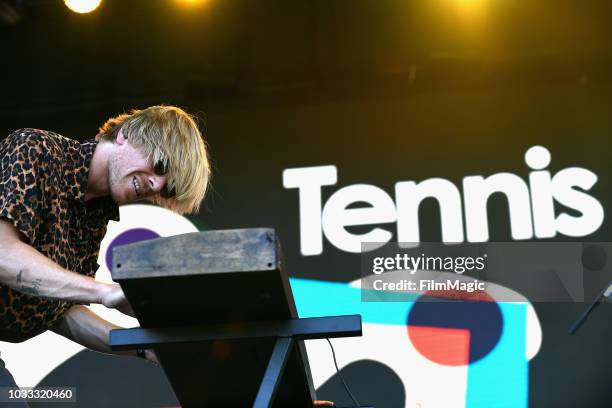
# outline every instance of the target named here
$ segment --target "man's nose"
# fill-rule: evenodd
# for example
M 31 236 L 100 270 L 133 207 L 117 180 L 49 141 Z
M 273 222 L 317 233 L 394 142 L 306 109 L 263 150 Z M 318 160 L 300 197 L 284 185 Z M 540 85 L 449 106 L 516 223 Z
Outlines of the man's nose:
M 155 175 L 151 175 L 148 179 L 150 187 L 150 190 L 155 193 L 159 193 L 163 188 L 165 186 L 166 180 L 166 176 Z

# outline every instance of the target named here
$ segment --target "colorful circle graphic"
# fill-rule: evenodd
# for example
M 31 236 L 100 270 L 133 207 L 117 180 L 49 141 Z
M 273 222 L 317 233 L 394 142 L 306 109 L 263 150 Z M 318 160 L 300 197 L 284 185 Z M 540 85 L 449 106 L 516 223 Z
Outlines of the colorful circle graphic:
M 443 365 L 454 366 L 466 365 L 481 359 L 494 349 L 500 338 L 503 328 L 503 319 L 501 311 L 497 303 L 487 296 L 488 300 L 481 296 L 480 300 L 459 300 L 444 298 L 425 292 L 414 304 L 410 311 L 408 318 L 408 334 L 411 342 L 419 353 L 430 360 Z

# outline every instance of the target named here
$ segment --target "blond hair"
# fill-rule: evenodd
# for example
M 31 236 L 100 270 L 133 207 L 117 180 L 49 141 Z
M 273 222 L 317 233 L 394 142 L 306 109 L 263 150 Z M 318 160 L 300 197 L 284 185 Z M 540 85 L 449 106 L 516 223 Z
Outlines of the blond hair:
M 140 110 L 133 110 L 128 114 L 124 114 L 108 119 L 99 129 L 99 140 L 114 142 L 120 129 L 131 145 L 138 148 L 155 163 L 162 162 L 168 167 L 167 180 L 167 189 L 175 189 L 176 195 L 170 198 L 165 198 L 158 195 L 151 197 L 149 201 L 181 214 L 197 212 L 206 192 L 211 175 L 210 165 L 206 145 L 196 123 L 195 118 L 178 107 L 159 105 Z

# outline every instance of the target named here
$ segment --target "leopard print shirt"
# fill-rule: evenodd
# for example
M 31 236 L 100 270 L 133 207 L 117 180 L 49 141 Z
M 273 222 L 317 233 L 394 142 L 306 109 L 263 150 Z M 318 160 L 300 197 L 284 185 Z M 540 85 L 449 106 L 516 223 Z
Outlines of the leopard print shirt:
M 119 220 L 118 206 L 108 196 L 84 202 L 90 164 L 97 142 L 93 140 L 81 143 L 52 132 L 34 129 L 19 129 L 0 142 L 0 218 L 10 220 L 31 246 L 64 268 L 93 278 L 98 267 L 97 260 L 101 241 L 105 234 L 108 220 Z M 0 341 L 23 341 L 48 329 L 57 322 L 72 305 L 70 302 L 45 299 L 31 295 L 33 289 L 23 286 L 21 291 L 14 290 L 0 283 Z

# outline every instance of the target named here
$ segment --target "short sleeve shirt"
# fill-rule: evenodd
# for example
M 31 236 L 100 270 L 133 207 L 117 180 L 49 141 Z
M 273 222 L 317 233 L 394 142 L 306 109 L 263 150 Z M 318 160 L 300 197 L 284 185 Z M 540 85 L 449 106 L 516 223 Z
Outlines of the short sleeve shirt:
M 0 142 L 0 218 L 9 220 L 24 237 L 27 243 L 53 261 L 68 270 L 93 277 L 98 267 L 97 260 L 101 241 L 105 235 L 108 220 L 119 220 L 118 207 L 109 196 L 85 201 L 90 164 L 97 142 L 92 140 L 81 143 L 52 132 L 34 129 L 19 129 Z M 23 285 L 20 291 L 14 290 L 0 283 L 0 341 L 22 341 L 46 330 L 55 324 L 73 304 L 69 302 L 42 298 L 34 295 L 31 287 Z M 19 285 L 18 276 L 15 285 Z

